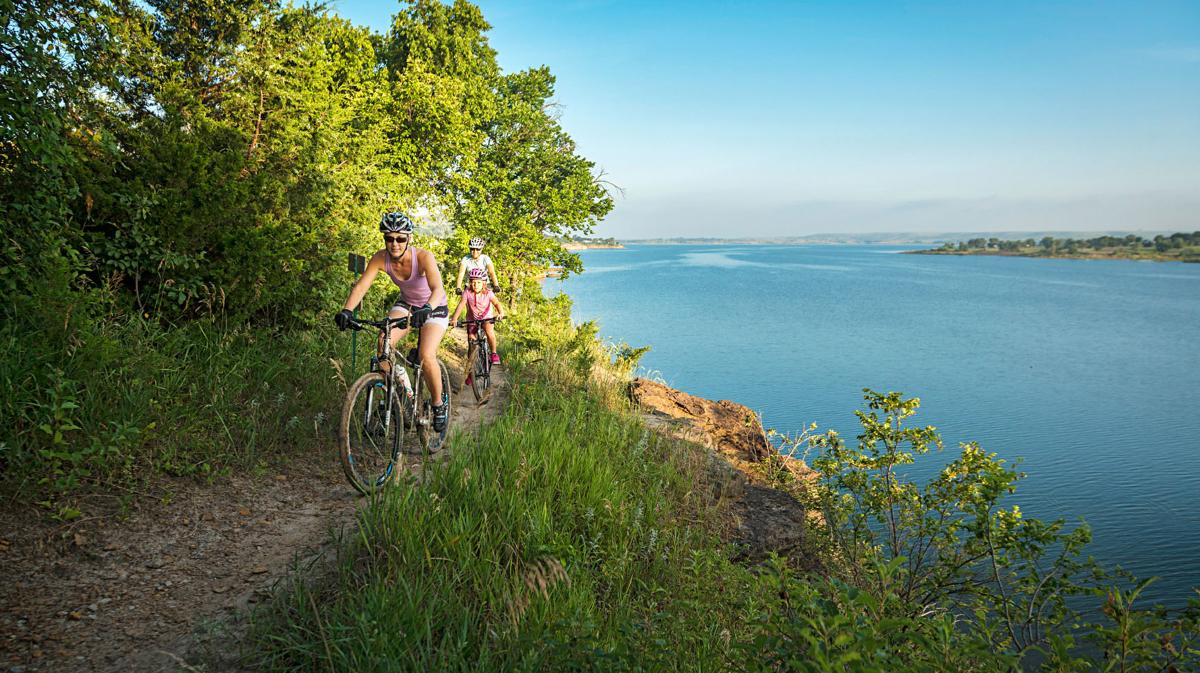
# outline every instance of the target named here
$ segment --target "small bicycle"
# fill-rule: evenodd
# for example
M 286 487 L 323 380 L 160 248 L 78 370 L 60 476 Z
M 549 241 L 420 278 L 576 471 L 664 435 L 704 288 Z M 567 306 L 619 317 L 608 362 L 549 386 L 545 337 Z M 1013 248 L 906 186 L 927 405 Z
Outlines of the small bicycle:
M 497 317 L 474 320 L 458 320 L 458 326 L 476 325 L 475 333 L 469 342 L 467 361 L 467 366 L 473 392 L 477 401 L 483 401 L 491 387 L 490 374 L 492 365 L 491 360 L 491 349 L 485 332 L 481 326 L 485 323 L 496 323 Z
M 377 321 L 352 319 L 348 325 L 357 331 L 372 326 L 383 334 L 382 355 L 372 357 L 370 370 L 352 384 L 346 394 L 339 426 L 339 452 L 344 471 L 354 488 L 368 495 L 383 488 L 403 471 L 403 454 L 429 454 L 441 447 L 449 430 L 449 425 L 440 433 L 433 429 L 433 399 L 422 377 L 422 367 L 418 357 L 420 345 L 420 328 L 427 316 L 412 316 L 412 327 L 417 333 L 417 344 L 405 357 L 393 351 L 390 334 L 393 328 L 403 329 L 409 326 L 410 316 Z M 438 358 L 443 390 L 450 392 L 447 366 Z M 391 362 L 389 376 L 380 365 L 382 361 Z

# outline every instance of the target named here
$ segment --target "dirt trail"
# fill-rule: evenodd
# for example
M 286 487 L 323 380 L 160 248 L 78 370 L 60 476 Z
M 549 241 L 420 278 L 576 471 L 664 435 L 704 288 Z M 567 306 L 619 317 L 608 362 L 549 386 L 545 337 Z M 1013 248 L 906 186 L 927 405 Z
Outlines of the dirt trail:
M 66 525 L 46 521 L 42 509 L 7 505 L 0 512 L 0 673 L 97 671 L 146 672 L 192 670 L 191 662 L 203 661 L 202 670 L 238 670 L 236 645 L 248 608 L 266 596 L 291 567 L 313 564 L 333 551 L 335 539 L 353 532 L 355 511 L 362 501 L 344 480 L 332 446 L 325 455 L 292 460 L 288 465 L 260 475 L 235 477 L 210 486 L 185 480 L 164 484 L 150 497 L 142 497 L 123 517 L 101 496 L 86 509 L 97 514 Z M 449 363 L 455 390 L 453 427 L 466 432 L 497 416 L 507 403 L 508 385 L 503 368 L 498 368 L 492 397 L 479 406 L 469 388 L 461 389 L 460 359 Z M 460 355 L 465 345 L 461 330 L 456 330 L 448 345 Z

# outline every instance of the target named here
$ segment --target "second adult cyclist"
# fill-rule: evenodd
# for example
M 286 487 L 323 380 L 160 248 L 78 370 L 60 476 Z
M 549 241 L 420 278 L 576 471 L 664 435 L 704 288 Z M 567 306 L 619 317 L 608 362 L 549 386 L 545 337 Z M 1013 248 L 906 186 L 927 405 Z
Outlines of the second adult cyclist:
M 475 268 L 485 272 L 490 280 L 493 290 L 499 292 L 499 287 L 495 267 L 490 257 L 482 252 L 485 243 L 482 238 L 474 237 L 468 242 L 469 254 L 461 259 L 456 281 L 456 287 L 459 294 L 464 292 L 464 280 L 469 272 Z

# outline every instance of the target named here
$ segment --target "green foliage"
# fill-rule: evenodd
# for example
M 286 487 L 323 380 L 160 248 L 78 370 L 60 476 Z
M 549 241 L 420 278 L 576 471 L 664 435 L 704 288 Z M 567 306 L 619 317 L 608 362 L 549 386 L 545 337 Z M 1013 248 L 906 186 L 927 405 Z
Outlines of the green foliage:
M 739 645 L 746 671 L 790 671 L 818 673 L 848 671 L 885 673 L 939 671 L 947 673 L 1014 670 L 1016 659 L 994 649 L 978 633 L 962 629 L 952 616 L 946 614 L 913 616 L 908 612 L 909 603 L 889 588 L 900 584 L 896 576 L 903 573 L 903 557 L 865 568 L 885 589 L 879 593 L 836 580 L 796 576 L 782 559 L 775 558 L 769 565 L 769 580 L 776 591 L 771 605 L 757 616 L 755 639 Z
M 814 497 L 822 506 L 832 553 L 827 566 L 848 585 L 892 606 L 888 614 L 903 620 L 942 619 L 964 635 L 969 651 L 993 651 L 1002 660 L 1029 662 L 1040 657 L 1053 670 L 1098 670 L 1087 650 L 1075 647 L 1075 626 L 1084 622 L 1070 596 L 1106 595 L 1104 613 L 1116 626 L 1089 625 L 1083 632 L 1111 659 L 1118 651 L 1132 670 L 1164 670 L 1155 663 L 1197 662 L 1197 604 L 1174 616 L 1161 609 L 1132 609 L 1132 602 L 1141 588 L 1125 594 L 1115 586 L 1119 576 L 1104 572 L 1083 552 L 1091 534 L 1084 524 L 1068 530 L 1062 520 L 1047 523 L 1023 516 L 1018 506 L 1002 506 L 1001 501 L 1013 494 L 1022 475 L 974 443 L 960 444 L 960 454 L 922 487 L 907 480 L 903 468 L 942 443 L 934 428 L 905 425 L 919 407 L 919 399 L 865 390 L 868 411 L 857 412 L 862 429 L 856 448 L 848 447 L 836 432 L 803 439 L 821 452 L 812 464 L 822 475 Z M 914 671 L 934 664 L 916 663 Z
M 382 210 L 400 207 L 453 225 L 443 259 L 450 272 L 468 237 L 481 234 L 495 241 L 490 254 L 513 287 L 551 263 L 578 270 L 578 261 L 545 235 L 586 230 L 613 205 L 586 161 L 548 111 L 554 78 L 544 69 L 504 76 L 485 35 L 489 27 L 478 8 L 461 0 L 449 6 L 425 0 L 401 8 L 387 36 L 374 35 L 318 8 L 282 6 L 272 0 L 208 0 L 185 3 L 30 0 L 6 5 L 4 40 L 4 120 L 1 211 L 7 220 L 2 281 L 6 297 L 34 292 L 51 273 L 62 289 L 89 285 L 118 288 L 117 307 L 170 322 L 210 315 L 263 319 L 279 325 L 310 325 L 327 314 L 345 291 L 339 262 L 346 251 L 367 252 L 378 244 L 373 228 Z
M 585 230 L 612 206 L 591 169 L 548 111 L 553 79 L 547 70 L 503 75 L 485 35 L 489 27 L 478 8 L 461 0 L 451 5 L 429 0 L 402 5 L 387 35 L 375 35 L 316 6 L 291 6 L 272 0 L 124 1 L 0 0 L 0 225 L 0 311 L 7 350 L 0 364 L 12 391 L 0 404 L 3 476 L 12 484 L 36 474 L 45 496 L 63 497 L 82 486 L 140 473 L 148 466 L 171 473 L 211 474 L 256 453 L 273 419 L 236 380 L 245 364 L 269 363 L 296 340 L 314 342 L 299 358 L 322 372 L 329 349 L 318 331 L 343 300 L 350 280 L 342 269 L 346 252 L 372 253 L 379 245 L 376 223 L 384 209 L 402 208 L 419 215 L 418 243 L 436 252 L 451 275 L 470 235 L 493 238 L 489 251 L 510 288 L 521 290 L 548 263 L 576 264 L 547 233 Z M 149 381 L 170 381 L 170 395 L 129 399 Z M 207 399 L 176 376 L 228 384 Z M 192 447 L 155 428 L 192 427 Z M 471 199 L 499 198 L 500 192 L 520 193 L 497 210 Z M 305 399 L 299 419 L 337 404 Z M 268 386 L 294 380 L 268 364 Z M 192 361 L 193 354 L 213 355 L 211 362 Z M 278 333 L 279 344 L 257 340 Z
M 620 373 L 625 376 L 630 376 L 634 370 L 638 367 L 641 358 L 651 351 L 651 346 L 633 347 L 626 343 L 619 343 L 609 347 L 612 353 L 613 363 L 613 367 Z
M 332 425 L 328 419 L 342 388 L 328 362 L 335 346 L 326 333 L 271 333 L 232 327 L 213 321 L 196 321 L 183 328 L 169 328 L 135 317 L 98 326 L 84 319 L 64 334 L 46 329 L 47 340 L 32 342 L 11 322 L 0 328 L 0 384 L 9 392 L 0 399 L 0 438 L 6 486 L 56 510 L 73 502 L 80 488 L 125 485 L 160 474 L 205 477 L 233 468 L 243 469 L 285 452 L 308 451 L 327 444 Z M 64 343 L 70 344 L 68 356 L 60 352 Z
M 862 574 L 875 560 L 905 559 L 903 572 L 888 576 L 900 584 L 893 586 L 875 584 L 876 593 L 894 592 L 908 605 L 911 615 L 949 611 L 957 615 L 972 615 L 992 635 L 996 649 L 1018 654 L 1047 643 L 1047 626 L 1061 624 L 1068 612 L 1064 597 L 1084 590 L 1082 583 L 1095 565 L 1078 557 L 1091 536 L 1085 526 L 1064 533 L 1062 520 L 1047 524 L 1023 517 L 1018 507 L 1001 508 L 1000 498 L 1013 492 L 1021 475 L 973 443 L 961 445 L 961 454 L 922 488 L 904 479 L 900 468 L 934 447 L 942 448 L 934 427 L 907 427 L 905 423 L 919 408 L 919 399 L 866 391 L 868 412 L 857 412 L 862 428 L 857 448 L 848 448 L 835 432 L 814 439 L 822 454 L 812 464 L 822 474 L 828 530 L 855 585 L 881 581 Z

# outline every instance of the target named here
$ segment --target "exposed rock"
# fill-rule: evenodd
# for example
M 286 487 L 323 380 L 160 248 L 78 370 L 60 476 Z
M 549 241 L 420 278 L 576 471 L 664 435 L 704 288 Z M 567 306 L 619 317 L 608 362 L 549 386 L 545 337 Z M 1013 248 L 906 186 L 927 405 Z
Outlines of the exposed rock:
M 765 459 L 771 450 L 758 416 L 746 406 L 726 400 L 713 401 L 691 395 L 647 379 L 637 378 L 632 382 L 632 397 L 650 413 L 669 418 L 685 420 L 701 432 L 708 440 L 704 444 L 734 458 L 756 462 Z
M 694 396 L 653 381 L 637 378 L 631 383 L 630 395 L 643 408 L 646 425 L 662 433 L 712 449 L 707 475 L 716 497 L 731 498 L 733 515 L 732 540 L 743 546 L 742 558 L 757 562 L 773 552 L 788 557 L 800 566 L 811 567 L 813 560 L 804 543 L 806 526 L 812 515 L 792 494 L 765 484 L 760 465 L 770 457 L 803 483 L 815 478 L 815 473 L 800 460 L 779 455 L 769 443 L 757 414 L 743 405 L 726 400 L 714 401 Z
M 749 484 L 734 504 L 734 511 L 737 521 L 734 540 L 743 546 L 740 557 L 752 561 L 761 561 L 773 552 L 792 561 L 796 565 L 807 568 L 813 567 L 817 562 L 804 542 L 810 515 L 804 506 L 790 494 L 781 490 L 757 484 Z

